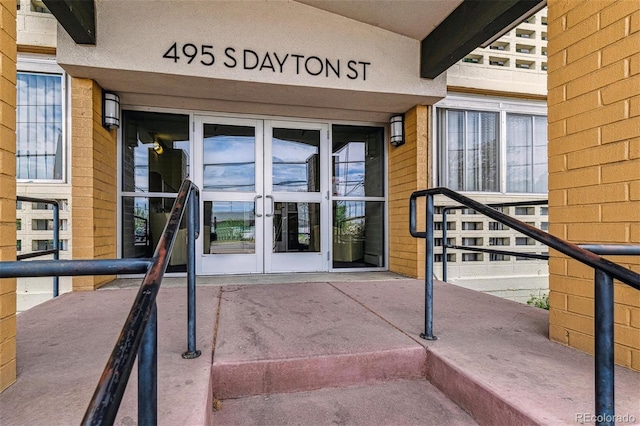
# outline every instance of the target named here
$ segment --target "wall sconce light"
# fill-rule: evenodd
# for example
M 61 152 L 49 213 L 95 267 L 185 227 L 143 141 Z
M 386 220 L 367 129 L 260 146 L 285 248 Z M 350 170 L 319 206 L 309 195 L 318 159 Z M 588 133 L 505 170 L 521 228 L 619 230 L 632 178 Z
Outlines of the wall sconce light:
M 404 129 L 404 114 L 398 114 L 390 117 L 390 144 L 396 147 L 405 144 Z
M 157 141 L 154 141 L 153 146 L 153 150 L 159 155 L 163 154 L 164 150 L 162 144 Z
M 103 91 L 103 125 L 106 129 L 110 130 L 119 128 L 120 124 L 120 105 L 119 96 L 113 92 Z

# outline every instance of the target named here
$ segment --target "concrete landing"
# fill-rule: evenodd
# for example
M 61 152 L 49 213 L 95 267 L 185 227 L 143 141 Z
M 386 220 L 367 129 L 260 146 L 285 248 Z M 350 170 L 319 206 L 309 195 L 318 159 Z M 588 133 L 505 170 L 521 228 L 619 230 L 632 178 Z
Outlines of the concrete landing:
M 434 325 L 438 341 L 427 342 L 418 337 L 423 330 L 424 282 L 396 278 L 389 280 L 355 280 L 259 285 L 198 285 L 198 347 L 204 354 L 196 360 L 183 360 L 180 355 L 186 348 L 186 289 L 177 285 L 161 289 L 159 296 L 159 425 L 311 424 L 469 424 L 574 424 L 594 413 L 593 357 L 547 340 L 548 312 L 452 285 L 436 283 Z M 66 294 L 18 315 L 18 381 L 0 394 L 0 426 L 79 424 L 136 293 L 133 289 L 114 289 L 105 291 Z M 616 371 L 616 415 L 630 423 L 640 423 L 640 373 L 619 367 Z M 118 418 L 117 425 L 137 424 L 135 369 Z M 212 413 L 213 394 L 222 401 L 222 411 Z M 471 418 L 450 403 L 457 403 Z
M 128 314 L 137 291 L 132 289 L 125 290 L 68 293 L 19 314 L 17 318 L 18 381 L 0 394 L 0 426 L 60 425 L 72 425 L 80 423 L 106 363 Z M 211 354 L 218 288 L 198 288 L 197 319 L 197 347 L 203 354 L 195 360 L 185 360 L 180 356 L 187 348 L 186 288 L 161 288 L 158 297 L 158 389 L 159 425 L 196 425 L 210 423 L 211 389 L 210 384 Z M 137 367 L 135 365 L 115 424 L 137 425 Z

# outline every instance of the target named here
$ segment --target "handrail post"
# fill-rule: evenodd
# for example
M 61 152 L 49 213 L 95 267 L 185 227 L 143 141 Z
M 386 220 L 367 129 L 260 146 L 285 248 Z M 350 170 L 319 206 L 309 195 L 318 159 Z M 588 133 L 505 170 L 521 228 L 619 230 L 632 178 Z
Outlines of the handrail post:
M 444 207 L 442 211 L 442 227 L 443 243 L 442 266 L 443 270 L 442 275 L 442 281 L 447 282 L 448 275 L 447 272 L 448 265 L 447 258 L 448 253 L 447 250 L 448 245 L 447 241 L 447 220 L 448 208 Z
M 157 425 L 157 304 L 154 302 L 145 331 L 144 331 L 138 354 L 138 424 L 142 426 L 153 425 Z
M 193 359 L 201 356 L 201 351 L 196 349 L 196 270 L 195 241 L 197 237 L 197 228 L 199 231 L 199 193 L 195 188 L 191 193 L 188 200 L 187 233 L 187 278 L 188 300 L 188 334 L 187 351 L 182 354 L 183 359 Z
M 433 285 L 434 263 L 434 197 L 430 194 L 426 194 L 426 223 L 425 254 L 425 332 L 420 335 L 421 338 L 428 340 L 435 340 L 438 338 L 433 335 Z
M 614 326 L 614 292 L 613 279 L 611 275 L 597 268 L 595 272 L 594 295 L 595 312 L 594 324 L 595 346 L 595 396 L 597 425 L 615 425 L 614 418 Z
M 53 207 L 53 239 L 55 251 L 53 254 L 53 259 L 58 261 L 59 257 L 59 253 L 60 249 L 59 244 L 59 204 L 54 202 Z M 57 297 L 59 294 L 59 277 L 54 275 L 53 280 L 53 298 Z

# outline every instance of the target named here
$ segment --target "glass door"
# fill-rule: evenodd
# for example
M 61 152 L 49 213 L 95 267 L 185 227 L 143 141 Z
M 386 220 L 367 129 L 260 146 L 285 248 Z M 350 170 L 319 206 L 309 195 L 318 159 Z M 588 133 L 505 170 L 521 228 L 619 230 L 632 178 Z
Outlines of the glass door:
M 197 244 L 199 274 L 325 271 L 329 268 L 328 250 L 328 159 L 327 125 L 300 123 L 206 117 L 196 117 L 196 152 L 201 153 L 194 158 L 194 180 L 201 189 L 201 207 L 202 229 Z
M 272 121 L 265 121 L 265 243 L 265 272 L 302 272 L 327 271 L 329 266 L 328 251 L 328 196 L 328 126 L 324 124 L 314 124 Z
M 196 153 L 194 160 L 194 178 L 201 190 L 201 234 L 196 245 L 198 263 L 197 268 L 200 274 L 250 273 L 263 272 L 264 267 L 263 188 L 263 122 L 258 120 L 251 120 L 196 117 Z

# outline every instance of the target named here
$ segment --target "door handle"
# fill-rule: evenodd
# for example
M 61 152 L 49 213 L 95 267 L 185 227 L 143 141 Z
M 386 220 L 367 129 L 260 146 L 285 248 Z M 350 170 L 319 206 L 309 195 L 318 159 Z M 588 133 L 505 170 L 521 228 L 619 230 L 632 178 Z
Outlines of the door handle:
M 258 217 L 262 217 L 262 213 L 258 213 L 258 201 L 261 197 L 262 199 L 262 195 L 256 195 L 254 198 L 254 206 L 255 216 Z
M 272 195 L 268 195 L 264 197 L 271 200 L 271 213 L 269 214 L 265 214 L 266 217 L 271 217 L 273 216 L 275 212 L 274 198 Z

